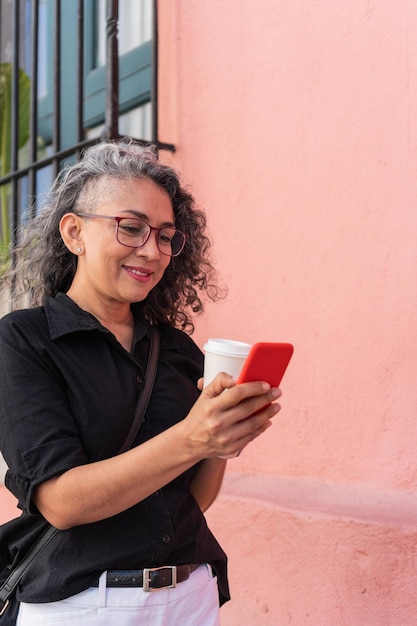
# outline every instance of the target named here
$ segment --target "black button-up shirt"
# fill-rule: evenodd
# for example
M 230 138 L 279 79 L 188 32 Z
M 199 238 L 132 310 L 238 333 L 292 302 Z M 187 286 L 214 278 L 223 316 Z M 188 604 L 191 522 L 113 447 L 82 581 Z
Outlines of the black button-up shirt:
M 27 550 L 46 523 L 32 501 L 33 490 L 39 484 L 74 467 L 114 456 L 124 442 L 131 425 L 137 401 L 141 391 L 149 348 L 149 326 L 141 316 L 140 307 L 132 306 L 135 322 L 133 349 L 129 355 L 113 335 L 90 314 L 82 310 L 63 293 L 54 298 L 49 298 L 44 307 L 13 312 L 0 320 L 0 448 L 9 467 L 6 477 L 6 487 L 16 496 L 23 511 L 22 516 L 3 526 L 0 532 L 0 562 Z M 227 599 L 226 556 L 208 528 L 204 516 L 189 491 L 198 464 L 182 474 L 167 485 L 133 507 L 113 517 L 60 532 L 32 565 L 19 587 L 18 599 L 29 602 L 46 602 L 59 600 L 84 590 L 106 569 L 139 569 L 170 564 L 210 562 L 218 577 L 221 603 Z M 160 326 L 161 347 L 156 380 L 145 418 L 134 445 L 140 445 L 184 418 L 198 397 L 197 380 L 202 375 L 203 355 L 188 335 L 168 326 Z

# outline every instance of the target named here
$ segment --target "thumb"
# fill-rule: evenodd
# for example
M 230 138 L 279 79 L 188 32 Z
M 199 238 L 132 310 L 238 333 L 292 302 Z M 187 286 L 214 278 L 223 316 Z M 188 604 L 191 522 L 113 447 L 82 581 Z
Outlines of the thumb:
M 208 385 L 203 388 L 203 392 L 206 396 L 211 397 L 216 397 L 220 395 L 225 389 L 229 389 L 235 386 L 237 382 L 235 378 L 228 374 L 224 372 L 220 372 Z

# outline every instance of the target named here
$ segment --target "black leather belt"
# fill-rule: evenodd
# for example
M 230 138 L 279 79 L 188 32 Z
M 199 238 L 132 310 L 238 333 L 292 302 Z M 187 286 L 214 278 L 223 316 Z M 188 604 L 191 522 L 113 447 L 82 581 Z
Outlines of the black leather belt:
M 190 574 L 198 568 L 200 564 L 187 564 L 189 565 L 166 566 L 155 568 L 146 568 L 142 570 L 107 570 L 106 587 L 143 587 L 143 591 L 151 591 L 166 588 L 174 588 L 177 584 L 186 580 L 190 577 Z M 98 581 L 92 585 L 98 587 Z

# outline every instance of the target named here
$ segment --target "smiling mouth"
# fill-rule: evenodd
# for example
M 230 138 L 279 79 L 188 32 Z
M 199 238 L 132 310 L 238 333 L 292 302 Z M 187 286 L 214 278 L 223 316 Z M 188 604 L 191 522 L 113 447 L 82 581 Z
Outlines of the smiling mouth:
M 135 268 L 128 266 L 123 265 L 124 269 L 129 273 L 137 277 L 142 278 L 150 278 L 153 272 L 142 269 Z

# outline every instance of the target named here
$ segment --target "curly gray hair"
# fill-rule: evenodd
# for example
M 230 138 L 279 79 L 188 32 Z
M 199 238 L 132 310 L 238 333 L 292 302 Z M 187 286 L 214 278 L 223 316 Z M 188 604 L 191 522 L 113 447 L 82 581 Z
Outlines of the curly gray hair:
M 156 148 L 150 146 L 144 148 L 128 140 L 99 144 L 87 149 L 80 160 L 64 171 L 53 184 L 45 207 L 36 217 L 20 228 L 14 263 L 7 275 L 7 280 L 14 284 L 14 302 L 18 302 L 24 293 L 28 294 L 30 307 L 42 304 L 48 295 L 54 295 L 59 291 L 66 292 L 72 283 L 77 265 L 77 257 L 70 252 L 62 240 L 59 229 L 60 220 L 67 212 L 91 211 L 102 197 L 117 196 L 117 180 L 148 179 L 166 191 L 172 202 L 176 227 L 188 235 L 184 249 L 178 257 L 173 257 L 160 282 L 141 304 L 145 316 L 151 323 L 168 324 L 185 330 L 191 334 L 195 328 L 191 316 L 204 310 L 202 296 L 204 292 L 211 301 L 217 300 L 222 294 L 216 283 L 216 273 L 209 257 L 210 242 L 206 234 L 206 218 L 203 212 L 195 207 L 194 197 L 181 184 L 178 176 L 174 169 L 158 160 Z

